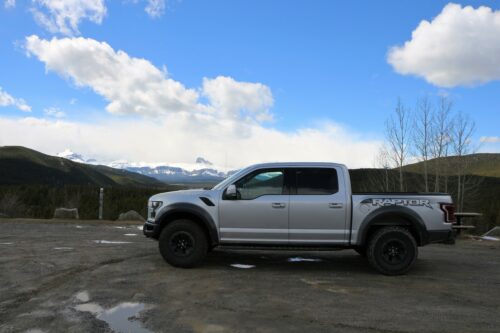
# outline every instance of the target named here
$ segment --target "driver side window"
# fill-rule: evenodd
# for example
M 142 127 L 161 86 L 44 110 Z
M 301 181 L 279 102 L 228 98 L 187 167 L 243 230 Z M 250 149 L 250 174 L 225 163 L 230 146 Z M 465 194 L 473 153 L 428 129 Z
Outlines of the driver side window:
M 245 177 L 244 177 L 235 183 L 238 194 L 238 199 L 245 200 L 251 200 L 264 195 L 279 195 L 283 194 L 284 186 L 284 171 L 276 169 L 272 170 L 267 170 L 260 170 Z

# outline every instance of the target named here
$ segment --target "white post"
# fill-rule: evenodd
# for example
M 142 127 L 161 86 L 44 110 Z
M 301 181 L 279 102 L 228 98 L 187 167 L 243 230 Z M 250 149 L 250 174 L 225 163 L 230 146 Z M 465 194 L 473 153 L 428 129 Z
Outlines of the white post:
M 104 189 L 102 188 L 100 188 L 99 199 L 99 220 L 102 220 L 103 218 L 103 197 Z

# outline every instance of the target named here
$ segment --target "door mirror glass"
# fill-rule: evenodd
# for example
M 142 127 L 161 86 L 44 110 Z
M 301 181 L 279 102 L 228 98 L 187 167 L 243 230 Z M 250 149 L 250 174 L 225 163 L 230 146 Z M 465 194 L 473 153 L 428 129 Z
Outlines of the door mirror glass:
M 232 184 L 228 186 L 225 193 L 225 198 L 231 200 L 236 200 L 237 198 L 237 189 L 235 184 Z

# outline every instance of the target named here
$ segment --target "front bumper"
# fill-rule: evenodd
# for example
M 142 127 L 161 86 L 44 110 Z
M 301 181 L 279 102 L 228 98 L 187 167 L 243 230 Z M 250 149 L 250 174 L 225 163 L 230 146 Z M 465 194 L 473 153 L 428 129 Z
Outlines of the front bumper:
M 147 237 L 158 239 L 159 238 L 160 226 L 161 225 L 157 224 L 152 221 L 146 221 L 143 227 L 143 234 Z

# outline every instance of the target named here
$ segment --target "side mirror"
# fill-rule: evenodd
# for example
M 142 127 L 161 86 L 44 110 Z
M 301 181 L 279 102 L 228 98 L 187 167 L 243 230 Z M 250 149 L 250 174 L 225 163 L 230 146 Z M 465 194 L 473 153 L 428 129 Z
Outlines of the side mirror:
M 237 192 L 236 185 L 232 184 L 228 186 L 225 193 L 225 198 L 231 200 L 236 200 L 237 198 Z

